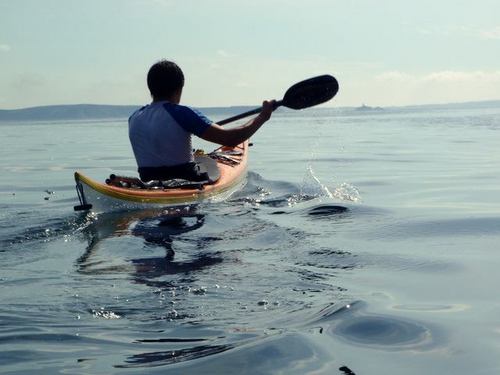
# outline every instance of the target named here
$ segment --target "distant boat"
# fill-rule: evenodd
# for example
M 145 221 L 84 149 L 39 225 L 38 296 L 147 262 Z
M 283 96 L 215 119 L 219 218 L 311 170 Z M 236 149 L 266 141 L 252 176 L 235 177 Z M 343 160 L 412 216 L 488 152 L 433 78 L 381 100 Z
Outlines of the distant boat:
M 378 111 L 383 110 L 383 108 L 378 106 L 377 107 L 373 107 L 362 104 L 362 106 L 358 107 L 355 108 L 356 111 Z

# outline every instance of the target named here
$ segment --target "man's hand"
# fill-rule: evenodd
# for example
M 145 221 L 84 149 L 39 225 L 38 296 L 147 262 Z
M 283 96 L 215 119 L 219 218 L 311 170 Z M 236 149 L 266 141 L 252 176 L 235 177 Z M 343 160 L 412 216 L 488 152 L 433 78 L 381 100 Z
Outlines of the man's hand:
M 257 116 L 259 117 L 265 122 L 269 120 L 272 114 L 272 113 L 275 109 L 275 102 L 277 101 L 273 100 L 269 101 L 265 100 L 262 105 L 262 109 L 259 115 Z

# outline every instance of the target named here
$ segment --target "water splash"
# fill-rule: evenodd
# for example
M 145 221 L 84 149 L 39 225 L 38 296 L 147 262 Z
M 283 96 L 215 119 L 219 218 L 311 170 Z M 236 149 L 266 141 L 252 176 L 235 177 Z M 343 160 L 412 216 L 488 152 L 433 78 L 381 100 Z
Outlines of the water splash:
M 300 188 L 300 196 L 311 196 L 317 198 L 323 198 L 338 199 L 344 201 L 357 202 L 361 202 L 361 195 L 356 187 L 348 183 L 344 182 L 332 189 L 329 188 L 318 179 L 311 165 L 307 166 L 307 172 Z
M 338 199 L 340 199 L 344 201 L 356 202 L 357 203 L 361 201 L 361 195 L 356 187 L 348 183 L 344 182 L 339 185 L 335 188 L 333 192 L 333 196 Z
M 305 175 L 301 186 L 299 196 L 309 196 L 320 197 L 333 198 L 334 196 L 330 191 L 327 186 L 324 185 L 315 174 L 311 165 L 307 167 L 306 175 Z

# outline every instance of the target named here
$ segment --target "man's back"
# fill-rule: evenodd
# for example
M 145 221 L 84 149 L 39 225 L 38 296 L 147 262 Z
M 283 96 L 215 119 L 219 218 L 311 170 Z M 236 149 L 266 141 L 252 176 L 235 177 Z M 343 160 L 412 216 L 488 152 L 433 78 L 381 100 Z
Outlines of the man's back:
M 210 125 L 211 121 L 191 108 L 164 101 L 158 101 L 146 106 L 133 113 L 129 119 L 129 136 L 138 167 L 168 167 L 193 162 L 191 138 L 191 134 L 201 135 Z

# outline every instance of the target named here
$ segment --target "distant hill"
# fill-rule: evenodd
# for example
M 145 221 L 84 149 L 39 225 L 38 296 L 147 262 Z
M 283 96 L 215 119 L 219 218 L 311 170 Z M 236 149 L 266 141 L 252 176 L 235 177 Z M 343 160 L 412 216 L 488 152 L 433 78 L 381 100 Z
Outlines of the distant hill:
M 126 119 L 136 110 L 141 107 L 138 105 L 106 105 L 84 104 L 78 104 L 76 105 L 59 105 L 43 106 L 9 110 L 0 110 L 0 121 L 48 121 L 71 120 L 115 119 Z M 223 107 L 201 108 L 199 109 L 208 116 L 212 115 L 225 116 L 229 116 L 243 112 L 254 107 L 242 107 Z M 215 122 L 218 118 L 213 119 Z
M 32 107 L 28 108 L 9 110 L 0 110 L 0 121 L 40 121 L 63 120 L 75 120 L 98 119 L 126 118 L 140 106 L 126 106 L 104 105 L 82 104 L 76 105 L 59 105 Z
M 84 104 L 79 104 L 75 105 L 59 105 L 43 106 L 9 110 L 0 110 L 0 122 L 31 121 L 66 121 L 70 120 L 77 121 L 108 119 L 121 119 L 126 120 L 141 105 L 106 105 Z M 359 114 L 380 112 L 384 113 L 383 110 L 394 111 L 398 111 L 402 110 L 407 111 L 426 109 L 431 110 L 435 110 L 447 109 L 451 110 L 496 107 L 500 107 L 500 101 L 496 100 L 484 101 L 457 103 L 416 105 L 412 106 L 390 107 L 370 107 L 364 105 L 360 107 L 321 107 L 316 110 L 334 111 L 339 114 L 346 113 L 355 113 Z M 235 106 L 231 107 L 211 107 L 197 108 L 214 121 L 220 120 L 249 110 L 255 108 L 251 106 Z M 297 116 L 297 111 L 291 110 L 281 107 L 279 113 L 286 114 L 290 112 Z

